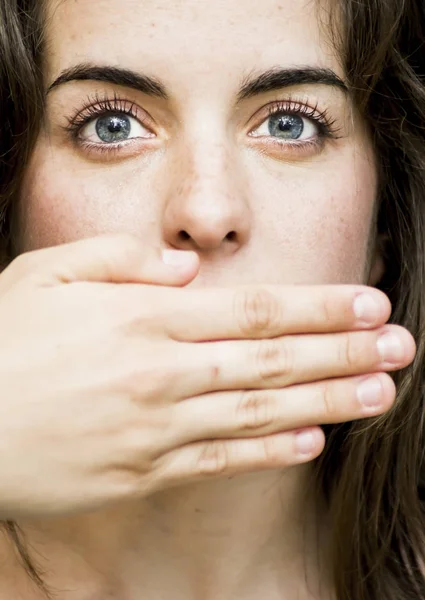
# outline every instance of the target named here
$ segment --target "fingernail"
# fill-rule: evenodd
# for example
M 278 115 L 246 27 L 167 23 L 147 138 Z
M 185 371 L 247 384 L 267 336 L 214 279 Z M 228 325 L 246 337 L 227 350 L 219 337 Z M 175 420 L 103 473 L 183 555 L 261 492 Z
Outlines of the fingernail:
M 361 404 L 367 408 L 375 408 L 379 406 L 382 402 L 383 390 L 381 380 L 377 377 L 371 377 L 361 382 L 357 389 L 357 397 Z
M 363 293 L 354 298 L 353 309 L 355 315 L 360 324 L 372 325 L 378 321 L 381 313 L 381 305 L 375 297 L 370 294 Z
M 165 249 L 162 254 L 162 259 L 165 264 L 170 266 L 179 267 L 185 267 L 190 264 L 193 260 L 193 252 L 181 251 L 177 250 Z
M 308 455 L 312 453 L 315 447 L 315 438 L 312 432 L 307 431 L 303 431 L 296 434 L 295 439 L 295 447 L 298 454 Z
M 404 349 L 400 338 L 394 333 L 385 333 L 378 339 L 377 344 L 378 350 L 381 358 L 383 362 L 394 364 L 398 364 L 403 361 L 404 355 Z

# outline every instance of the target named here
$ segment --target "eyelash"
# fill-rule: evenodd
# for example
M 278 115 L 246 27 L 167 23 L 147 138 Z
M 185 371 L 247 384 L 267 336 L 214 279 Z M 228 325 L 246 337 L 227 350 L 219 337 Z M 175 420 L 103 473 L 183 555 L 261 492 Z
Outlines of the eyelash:
M 300 115 L 308 118 L 315 122 L 319 128 L 322 136 L 333 136 L 337 134 L 337 128 L 335 127 L 336 119 L 331 119 L 327 110 L 320 111 L 317 103 L 314 107 L 289 99 L 289 100 L 276 102 L 266 107 L 269 116 L 282 112 L 287 114 Z
M 145 127 L 149 130 L 149 119 L 146 113 L 141 118 L 140 111 L 136 104 L 115 95 L 112 99 L 107 97 L 102 98 L 97 95 L 93 98 L 88 97 L 84 106 L 78 111 L 76 115 L 68 118 L 68 123 L 64 128 L 74 141 L 80 144 L 89 151 L 93 151 L 104 154 L 118 153 L 123 145 L 128 145 L 132 140 L 110 144 L 99 144 L 82 140 L 79 136 L 82 129 L 93 120 L 112 113 L 120 113 L 135 118 Z M 327 110 L 319 110 L 318 104 L 312 106 L 289 98 L 284 101 L 275 101 L 262 109 L 261 120 L 256 128 L 260 127 L 271 116 L 282 113 L 305 117 L 314 122 L 318 129 L 318 136 L 311 140 L 284 142 L 271 136 L 267 142 L 275 146 L 295 148 L 301 151 L 315 147 L 322 146 L 325 139 L 338 139 L 338 129 L 336 125 L 336 120 L 331 118 Z
M 94 98 L 88 98 L 82 109 L 80 109 L 76 115 L 67 119 L 68 123 L 65 130 L 72 134 L 73 138 L 77 138 L 82 128 L 92 120 L 106 115 L 110 113 L 118 113 L 127 115 L 137 119 L 141 119 L 134 103 L 116 96 L 113 99 L 96 97 Z
M 336 119 L 331 118 L 328 110 L 319 110 L 319 106 L 317 102 L 314 106 L 289 98 L 288 100 L 282 101 L 276 101 L 270 104 L 265 107 L 265 113 L 261 115 L 261 119 L 256 127 L 257 128 L 269 118 L 277 114 L 282 113 L 297 116 L 301 116 L 307 118 L 317 126 L 318 130 L 318 135 L 315 139 L 300 141 L 282 141 L 277 138 L 270 137 L 267 143 L 281 148 L 285 147 L 290 150 L 307 151 L 313 148 L 322 147 L 326 139 L 339 139 L 339 129 L 336 124 Z M 251 132 L 256 130 L 251 128 Z

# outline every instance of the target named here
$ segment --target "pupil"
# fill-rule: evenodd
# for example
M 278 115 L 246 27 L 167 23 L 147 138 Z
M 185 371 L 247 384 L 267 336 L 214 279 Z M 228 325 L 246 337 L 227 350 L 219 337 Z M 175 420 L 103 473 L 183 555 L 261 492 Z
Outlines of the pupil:
M 125 115 L 107 115 L 97 119 L 96 125 L 96 132 L 101 141 L 105 143 L 113 143 L 128 139 L 131 131 L 131 126 L 130 119 Z
M 108 127 L 108 128 L 111 133 L 115 133 L 121 131 L 122 127 L 122 124 L 119 119 L 115 118 L 111 119 L 109 126 Z
M 286 115 L 278 114 L 270 117 L 269 124 L 269 133 L 273 136 L 283 139 L 299 139 L 303 133 L 304 127 L 303 119 L 296 115 Z

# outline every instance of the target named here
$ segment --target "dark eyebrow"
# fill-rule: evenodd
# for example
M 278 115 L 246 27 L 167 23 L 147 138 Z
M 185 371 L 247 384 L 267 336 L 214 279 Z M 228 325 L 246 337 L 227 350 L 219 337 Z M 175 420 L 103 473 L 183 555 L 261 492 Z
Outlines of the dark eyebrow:
M 349 90 L 344 81 L 331 69 L 311 67 L 305 67 L 303 68 L 277 68 L 271 69 L 257 76 L 249 76 L 242 82 L 242 86 L 238 96 L 238 100 L 244 100 L 259 94 L 284 88 L 297 85 L 316 84 L 332 86 L 341 89 L 348 94 Z
M 98 81 L 131 88 L 151 96 L 154 96 L 166 99 L 168 95 L 164 86 L 154 78 L 137 73 L 131 70 L 110 66 L 100 66 L 87 63 L 82 63 L 62 71 L 59 75 L 48 88 L 47 94 L 59 86 L 74 81 Z
M 348 93 L 348 88 L 344 81 L 332 70 L 323 68 L 303 67 L 305 68 L 274 68 L 255 76 L 249 76 L 243 81 L 237 100 L 243 100 L 270 91 L 296 85 L 318 84 L 336 87 Z M 143 75 L 133 71 L 119 67 L 94 65 L 89 63 L 82 63 L 62 71 L 48 88 L 47 94 L 61 85 L 74 81 L 98 81 L 131 88 L 151 96 L 167 99 L 168 95 L 165 86 L 153 77 Z

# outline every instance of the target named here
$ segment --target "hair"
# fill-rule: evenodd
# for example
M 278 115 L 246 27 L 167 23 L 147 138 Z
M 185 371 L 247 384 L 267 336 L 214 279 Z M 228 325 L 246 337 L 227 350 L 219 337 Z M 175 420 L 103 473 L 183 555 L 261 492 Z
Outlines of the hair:
M 13 200 L 18 196 L 21 179 L 36 139 L 42 116 L 43 98 L 42 76 L 40 67 L 42 42 L 41 15 L 40 2 L 33 0 L 0 0 L 0 183 L 0 267 L 4 267 L 8 260 L 8 248 L 10 229 L 9 211 L 13 204 Z
M 425 3 L 421 0 L 332 0 L 337 3 L 327 24 L 340 54 L 354 102 L 370 131 L 375 151 L 379 178 L 377 231 L 387 239 L 385 251 L 386 269 L 379 287 L 389 296 L 393 307 L 392 322 L 400 324 L 412 332 L 417 342 L 417 355 L 413 365 L 393 375 L 398 391 L 394 408 L 377 418 L 324 427 L 327 441 L 325 450 L 316 462 L 316 481 L 325 494 L 331 520 L 332 559 L 333 579 L 338 600 L 425 600 L 425 462 L 424 458 L 425 324 L 425 24 Z M 10 220 L 25 168 L 36 140 L 43 114 L 43 85 L 41 67 L 43 44 L 43 27 L 40 0 L 0 0 L 0 206 L 2 251 L 6 262 L 10 235 Z M 13 540 L 28 573 L 39 587 L 43 587 L 42 579 L 33 563 L 17 523 L 7 522 L 3 527 Z

